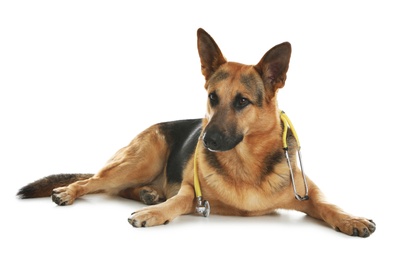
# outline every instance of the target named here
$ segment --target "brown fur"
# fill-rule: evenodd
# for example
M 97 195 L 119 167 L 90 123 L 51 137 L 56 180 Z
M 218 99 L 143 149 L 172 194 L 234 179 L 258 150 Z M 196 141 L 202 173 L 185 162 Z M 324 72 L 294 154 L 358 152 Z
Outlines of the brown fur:
M 204 30 L 198 29 L 198 49 L 200 56 L 203 74 L 206 80 L 205 88 L 209 97 L 206 116 L 203 120 L 198 142 L 193 143 L 198 146 L 197 161 L 199 178 L 204 198 L 211 203 L 212 213 L 224 215 L 254 216 L 267 214 L 277 209 L 291 209 L 300 211 L 326 222 L 333 228 L 349 235 L 367 237 L 375 231 L 375 225 L 372 220 L 352 216 L 334 205 L 328 203 L 317 186 L 308 177 L 309 200 L 299 201 L 294 198 L 287 162 L 283 154 L 281 133 L 283 128 L 280 119 L 280 111 L 277 105 L 276 95 L 278 90 L 284 86 L 292 48 L 289 43 L 279 44 L 267 52 L 257 65 L 251 66 L 226 61 L 214 40 Z M 165 224 L 181 215 L 194 213 L 196 204 L 193 180 L 193 156 L 190 152 L 182 171 L 182 181 L 174 181 L 166 170 L 173 151 L 174 142 L 167 130 L 172 124 L 156 124 L 140 134 L 127 146 L 118 151 L 102 170 L 95 175 L 80 179 L 65 186 L 65 182 L 47 185 L 55 188 L 52 195 L 53 201 L 60 205 L 71 205 L 77 198 L 86 194 L 100 191 L 142 201 L 147 204 L 156 204 L 137 211 L 130 216 L 129 221 L 134 227 L 145 227 Z M 292 137 L 289 146 L 298 193 L 304 194 L 303 180 L 296 162 L 294 141 Z M 39 181 L 20 189 L 19 195 L 23 197 L 27 189 L 38 186 Z M 50 195 L 39 193 L 35 196 Z

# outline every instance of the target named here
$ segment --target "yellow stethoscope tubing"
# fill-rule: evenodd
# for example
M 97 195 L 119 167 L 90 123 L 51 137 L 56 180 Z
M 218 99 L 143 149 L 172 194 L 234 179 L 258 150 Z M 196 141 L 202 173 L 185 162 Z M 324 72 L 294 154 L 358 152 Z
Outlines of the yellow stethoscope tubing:
M 288 129 L 289 127 L 292 132 L 292 133 L 295 138 L 297 143 L 298 149 L 300 149 L 300 144 L 298 136 L 296 131 L 291 121 L 284 111 L 282 111 L 280 117 L 283 123 L 284 127 L 282 139 L 283 139 L 283 148 L 286 149 L 288 148 L 287 139 L 287 135 Z
M 286 112 L 282 111 L 280 117 L 284 127 L 282 138 L 283 142 L 283 148 L 285 152 L 285 155 L 289 169 L 290 176 L 292 183 L 294 194 L 296 199 L 300 201 L 308 200 L 309 199 L 308 192 L 308 187 L 306 177 L 304 173 L 301 156 L 301 148 L 298 136 L 296 131 L 291 121 L 285 113 Z M 302 196 L 298 194 L 295 182 L 293 169 L 292 168 L 288 151 L 287 136 L 288 129 L 290 129 L 297 143 L 298 148 L 297 151 L 300 167 L 301 172 L 303 179 L 305 194 L 306 195 Z
M 199 144 L 199 140 L 196 146 L 194 157 L 194 161 L 193 165 L 194 169 L 194 185 L 195 193 L 196 197 L 202 197 L 202 193 L 201 190 L 198 175 L 198 168 L 197 157 Z
M 194 188 L 197 201 L 196 210 L 197 213 L 202 215 L 207 218 L 210 214 L 210 205 L 209 201 L 205 200 L 203 200 L 202 195 L 200 184 L 198 176 L 198 165 L 197 158 L 199 146 L 199 140 L 198 142 L 195 151 L 193 164 L 194 172 Z

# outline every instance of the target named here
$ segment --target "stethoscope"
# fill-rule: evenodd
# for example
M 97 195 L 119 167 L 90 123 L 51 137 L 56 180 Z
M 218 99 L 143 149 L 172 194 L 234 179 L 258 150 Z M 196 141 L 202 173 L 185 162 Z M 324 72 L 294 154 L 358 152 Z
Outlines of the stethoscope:
M 282 123 L 283 121 L 284 128 L 282 137 L 283 141 L 283 147 L 288 165 L 293 187 L 295 198 L 300 201 L 308 200 L 309 199 L 308 192 L 308 187 L 305 175 L 303 169 L 302 161 L 301 156 L 301 148 L 299 140 L 295 129 L 293 125 L 288 117 L 285 113 L 286 112 L 282 111 L 280 116 Z M 305 194 L 304 196 L 300 196 L 297 191 L 296 188 L 294 177 L 293 169 L 292 168 L 288 151 L 287 137 L 287 133 L 289 129 L 290 129 L 297 143 L 297 151 L 301 172 L 303 179 L 305 190 Z
M 308 192 L 308 187 L 306 178 L 304 173 L 303 168 L 301 157 L 301 148 L 299 140 L 295 129 L 291 121 L 283 110 L 280 115 L 280 118 L 283 124 L 283 135 L 282 133 L 283 148 L 289 169 L 290 176 L 293 188 L 295 198 L 300 201 L 304 201 L 309 199 Z M 287 135 L 289 128 L 297 143 L 297 153 L 304 185 L 305 191 L 305 195 L 303 196 L 299 195 L 297 191 L 295 181 L 294 174 L 291 163 L 290 158 L 288 151 Z M 196 209 L 196 213 L 208 217 L 210 213 L 210 206 L 209 201 L 203 199 L 198 175 L 198 167 L 197 158 L 199 142 L 198 142 L 195 150 L 194 159 L 194 186 L 197 203 Z

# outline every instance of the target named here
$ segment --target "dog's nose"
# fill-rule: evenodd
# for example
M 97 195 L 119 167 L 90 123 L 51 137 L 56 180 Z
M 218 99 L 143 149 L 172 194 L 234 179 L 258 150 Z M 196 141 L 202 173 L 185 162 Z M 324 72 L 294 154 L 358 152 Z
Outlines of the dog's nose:
M 241 134 L 233 133 L 236 131 L 231 131 L 229 130 L 228 132 L 224 130 L 222 131 L 217 127 L 206 127 L 206 129 L 203 135 L 202 140 L 203 143 L 206 149 L 213 152 L 222 152 L 227 151 L 234 148 L 235 146 L 243 140 L 243 135 Z M 229 134 L 232 133 L 234 134 Z
M 217 132 L 211 132 L 213 133 L 208 132 L 206 133 L 205 133 L 203 137 L 203 141 L 205 148 L 206 148 L 212 151 L 216 151 L 221 150 L 218 148 L 220 148 L 223 141 L 223 137 Z

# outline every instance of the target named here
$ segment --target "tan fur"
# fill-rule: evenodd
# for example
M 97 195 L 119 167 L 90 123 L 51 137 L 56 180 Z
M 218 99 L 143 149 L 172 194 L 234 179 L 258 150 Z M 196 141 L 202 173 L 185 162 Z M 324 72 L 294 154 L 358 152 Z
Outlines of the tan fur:
M 328 223 L 331 227 L 349 235 L 366 237 L 375 231 L 374 221 L 349 215 L 336 206 L 328 203 L 317 186 L 308 177 L 309 200 L 299 201 L 295 199 L 290 179 L 288 165 L 283 155 L 281 134 L 282 129 L 276 97 L 277 91 L 284 86 L 286 78 L 291 50 L 290 44 L 284 43 L 276 46 L 265 54 L 258 64 L 253 66 L 227 62 L 214 40 L 204 30 L 198 29 L 198 48 L 200 55 L 203 74 L 206 80 L 205 88 L 209 95 L 215 93 L 219 104 L 208 101 L 206 117 L 202 121 L 202 130 L 198 146 L 197 162 L 199 178 L 204 199 L 209 200 L 213 214 L 249 216 L 263 215 L 280 208 L 297 210 Z M 193 178 L 193 155 L 189 158 L 183 170 L 183 179 L 181 183 L 167 183 L 165 170 L 170 151 L 169 145 L 159 125 L 155 125 L 142 132 L 127 146 L 118 151 L 102 170 L 91 178 L 75 182 L 67 186 L 54 189 L 53 200 L 60 205 L 70 205 L 77 198 L 89 193 L 101 191 L 143 201 L 147 204 L 156 204 L 137 211 L 128 219 L 134 227 L 145 227 L 165 224 L 183 214 L 194 214 L 196 205 Z M 230 130 L 244 137 L 234 148 L 210 153 L 204 143 L 205 135 L 213 126 L 222 133 L 229 134 Z M 303 181 L 295 156 L 295 144 L 292 139 L 289 144 L 295 178 L 299 195 L 304 193 Z M 244 103 L 245 99 L 250 102 L 246 107 L 235 109 L 236 102 Z M 216 162 L 207 162 L 210 156 L 214 157 Z

